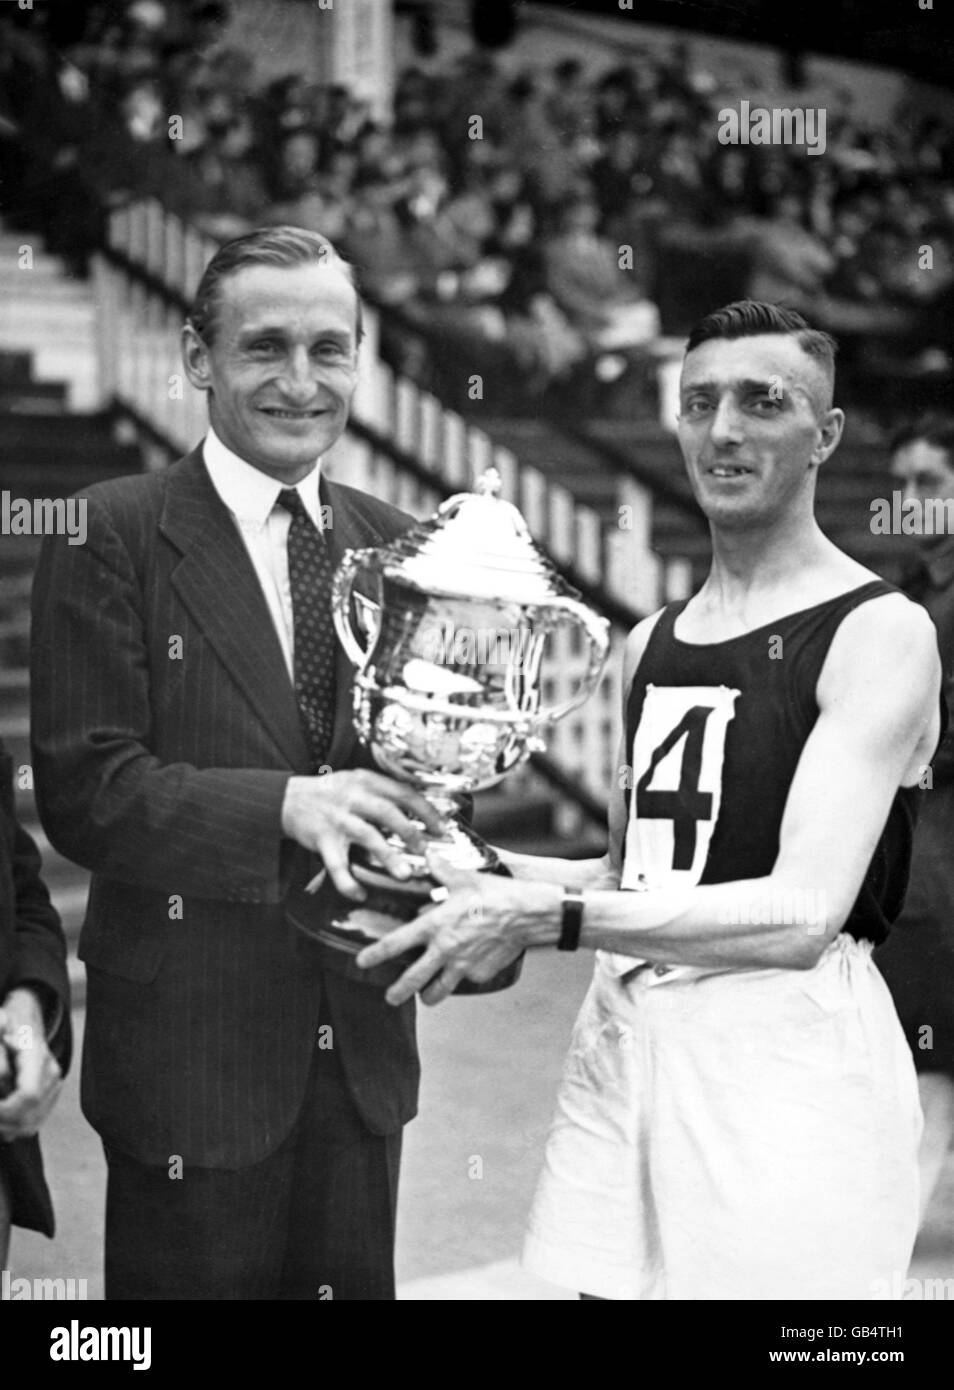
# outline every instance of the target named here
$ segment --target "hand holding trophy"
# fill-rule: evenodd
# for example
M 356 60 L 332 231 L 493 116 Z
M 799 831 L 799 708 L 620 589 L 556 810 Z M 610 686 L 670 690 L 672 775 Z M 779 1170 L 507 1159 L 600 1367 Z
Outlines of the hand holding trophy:
M 419 913 L 439 886 L 428 867 L 428 853 L 435 849 L 446 864 L 468 871 L 507 873 L 494 851 L 459 820 L 457 798 L 494 785 L 535 751 L 542 751 L 544 729 L 586 701 L 599 680 L 608 650 L 608 624 L 582 603 L 533 540 L 518 509 L 499 498 L 500 476 L 491 468 L 477 481 L 474 492 L 454 495 L 430 518 L 383 548 L 348 551 L 333 580 L 332 609 L 338 635 L 355 668 L 354 717 L 357 732 L 383 772 L 414 785 L 439 814 L 444 829 L 438 837 L 425 832 L 423 849 L 416 853 L 401 845 L 411 876 L 397 880 L 362 850 L 355 851 L 350 870 L 368 894 L 360 905 L 346 899 L 325 880 L 309 921 L 296 911 L 296 923 L 330 947 L 353 954 Z M 578 689 L 560 704 L 545 709 L 541 700 L 542 670 L 548 638 L 565 623 L 578 628 L 585 643 L 585 667 Z M 522 957 L 486 984 L 461 983 L 457 993 L 482 993 L 504 988 L 518 978 Z M 369 973 L 374 983 L 391 984 L 408 962 L 394 961 Z M 352 625 L 355 612 L 361 613 L 363 644 Z M 371 595 L 355 592 L 357 580 Z

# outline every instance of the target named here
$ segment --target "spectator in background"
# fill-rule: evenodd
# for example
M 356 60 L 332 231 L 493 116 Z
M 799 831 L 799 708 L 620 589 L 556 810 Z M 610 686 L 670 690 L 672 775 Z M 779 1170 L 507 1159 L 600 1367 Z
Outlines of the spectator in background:
M 627 68 L 616 68 L 602 75 L 596 82 L 594 100 L 597 135 L 606 139 L 622 126 L 630 124 L 630 116 L 634 114 L 637 101 L 635 92 L 633 75 Z
M 595 351 L 632 348 L 645 345 L 657 335 L 659 329 L 658 314 L 654 305 L 644 297 L 634 270 L 621 267 L 619 249 L 598 233 L 598 208 L 591 198 L 581 196 L 572 200 L 563 210 L 559 220 L 559 232 L 544 245 L 546 286 L 554 301 Z
M 511 292 L 525 282 L 527 235 L 546 235 L 571 199 L 596 202 L 595 235 L 608 245 L 633 244 L 643 296 L 661 307 L 665 332 L 680 333 L 716 300 L 752 295 L 797 305 L 842 337 L 848 362 L 874 379 L 950 377 L 951 267 L 954 256 L 954 125 L 946 118 L 922 115 L 910 100 L 890 120 L 864 125 L 846 91 L 830 92 L 827 157 L 810 161 L 796 146 L 727 147 L 709 161 L 716 113 L 730 91 L 760 92 L 764 71 L 709 72 L 697 67 L 693 45 L 644 49 L 607 71 L 594 71 L 573 55 L 552 66 L 507 70 L 479 50 L 432 74 L 411 67 L 396 79 L 393 126 L 381 129 L 344 86 L 324 87 L 290 72 L 255 93 L 254 58 L 225 46 L 226 5 L 185 0 L 137 0 L 117 18 L 115 5 L 92 5 L 64 51 L 68 66 L 14 83 L 7 118 L 30 133 L 45 168 L 37 221 L 48 234 L 84 249 L 97 241 L 103 206 L 150 195 L 214 232 L 285 217 L 355 241 L 390 301 L 427 312 L 443 274 L 442 306 L 474 305 L 473 277 L 447 294 L 447 273 L 466 274 L 489 257 L 507 259 L 506 316 L 521 357 L 540 333 L 557 332 L 563 364 L 580 322 L 552 298 Z M 168 114 L 183 116 L 182 140 L 165 139 Z M 925 272 L 911 251 L 929 242 L 935 267 Z M 497 296 L 481 270 L 477 298 L 484 307 Z M 385 243 L 380 251 L 367 244 L 380 220 Z M 385 265 L 389 245 L 400 254 L 393 276 Z M 37 14 L 20 34 L 25 40 L 44 23 Z M 110 119 L 89 118 L 104 97 Z M 482 115 L 481 139 L 471 138 L 474 113 Z M 252 118 L 252 149 L 240 118 Z M 677 282 L 668 269 L 675 256 L 682 267 Z
M 801 201 L 796 193 L 786 192 L 773 200 L 769 218 L 750 225 L 753 236 L 752 265 L 748 297 L 782 304 L 812 315 L 826 280 L 834 268 L 834 257 L 821 240 L 805 227 Z
M 546 102 L 548 117 L 563 143 L 569 145 L 590 129 L 591 99 L 582 64 L 575 58 L 560 60 L 553 68 L 551 90 Z
M 616 218 L 627 208 L 634 197 L 648 193 L 652 182 L 644 171 L 642 140 L 639 131 L 626 127 L 620 127 L 610 133 L 604 142 L 602 153 L 594 163 L 591 172 L 592 185 L 604 222 Z
M 572 147 L 565 143 L 551 121 L 545 99 L 535 79 L 530 74 L 521 74 L 509 87 L 502 120 L 502 138 L 508 159 L 523 175 L 530 195 L 538 211 L 558 206 L 578 183 L 578 159 Z
M 125 126 L 134 140 L 141 143 L 151 143 L 167 136 L 166 111 L 158 72 L 144 72 L 133 80 L 121 99 L 120 108 Z
M 367 170 L 356 180 L 350 222 L 341 243 L 348 259 L 354 263 L 361 281 L 371 298 L 385 304 L 400 305 L 414 297 L 420 290 L 419 262 L 408 232 L 395 211 L 393 186 L 386 175 L 372 168 Z
M 280 146 L 274 182 L 277 198 L 267 211 L 263 220 L 270 223 L 302 226 L 310 230 L 326 230 L 329 237 L 337 238 L 344 229 L 346 212 L 343 200 L 327 192 L 325 183 L 318 171 L 320 143 L 317 134 L 307 127 L 285 133 Z
M 267 204 L 267 195 L 260 167 L 260 159 L 254 147 L 254 132 L 250 117 L 243 112 L 238 111 L 208 124 L 208 140 L 185 158 L 191 177 L 190 199 L 196 221 L 211 235 L 226 237 L 240 234 L 260 219 Z
M 923 802 L 914 842 L 910 882 L 904 909 L 886 943 L 877 949 L 874 957 L 891 991 L 918 1070 L 921 1103 L 925 1122 L 919 1157 L 922 1220 L 954 1139 L 954 854 L 954 724 L 949 724 L 931 767 L 931 781 Z M 954 503 L 954 417 L 926 418 L 898 433 L 892 446 L 891 470 L 906 496 L 923 504 L 931 498 Z M 954 714 L 954 534 L 923 535 L 918 542 L 919 553 L 904 582 L 906 592 L 925 606 L 937 629 L 949 716 Z
M 322 167 L 322 186 L 329 199 L 350 206 L 351 191 L 360 173 L 358 156 L 352 150 L 338 149 L 331 151 Z M 369 169 L 375 169 L 375 164 L 368 164 Z

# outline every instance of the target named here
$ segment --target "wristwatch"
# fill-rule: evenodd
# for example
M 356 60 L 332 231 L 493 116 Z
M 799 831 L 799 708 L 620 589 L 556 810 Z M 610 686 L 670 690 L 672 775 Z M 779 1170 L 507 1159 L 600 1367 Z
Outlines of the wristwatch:
M 583 920 L 584 900 L 580 892 L 566 887 L 562 901 L 561 928 L 557 949 L 563 951 L 575 951 L 578 947 Z

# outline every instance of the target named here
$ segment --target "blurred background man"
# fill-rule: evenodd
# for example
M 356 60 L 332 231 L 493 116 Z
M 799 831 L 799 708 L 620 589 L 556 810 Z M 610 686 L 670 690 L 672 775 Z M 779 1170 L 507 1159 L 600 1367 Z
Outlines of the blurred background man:
M 922 1218 L 937 1186 L 954 1134 L 954 727 L 950 724 L 934 759 L 915 840 L 910 883 L 905 906 L 891 936 L 874 957 L 890 987 L 915 1060 L 925 1125 L 920 1148 L 921 1210 Z M 920 503 L 954 501 L 954 417 L 934 417 L 904 427 L 893 439 L 890 470 L 905 498 Z M 949 715 L 954 713 L 954 534 L 945 531 L 918 537 L 920 555 L 909 568 L 904 584 L 907 593 L 925 606 L 937 629 Z

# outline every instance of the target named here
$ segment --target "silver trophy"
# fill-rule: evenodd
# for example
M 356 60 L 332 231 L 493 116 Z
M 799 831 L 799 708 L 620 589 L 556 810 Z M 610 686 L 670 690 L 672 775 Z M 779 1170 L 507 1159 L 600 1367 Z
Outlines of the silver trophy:
M 332 611 L 339 638 L 355 667 L 354 722 L 359 736 L 382 771 L 416 786 L 440 815 L 444 829 L 440 837 L 425 833 L 425 853 L 413 853 L 396 838 L 412 874 L 407 881 L 396 879 L 360 849 L 354 852 L 350 869 L 369 895 L 362 905 L 337 896 L 315 934 L 327 944 L 352 953 L 418 914 L 438 886 L 428 867 L 428 853 L 435 848 L 450 865 L 472 871 L 506 873 L 495 852 L 459 819 L 460 798 L 494 785 L 535 751 L 543 751 L 545 730 L 585 701 L 600 679 L 609 646 L 608 623 L 585 605 L 534 542 L 518 509 L 499 497 L 501 477 L 491 468 L 477 481 L 474 491 L 451 496 L 434 515 L 385 547 L 347 551 L 333 581 Z M 583 670 L 574 692 L 560 703 L 545 708 L 541 692 L 548 641 L 565 624 L 577 629 L 584 647 Z M 459 992 L 487 992 L 513 982 L 520 962 L 486 985 L 460 985 Z

